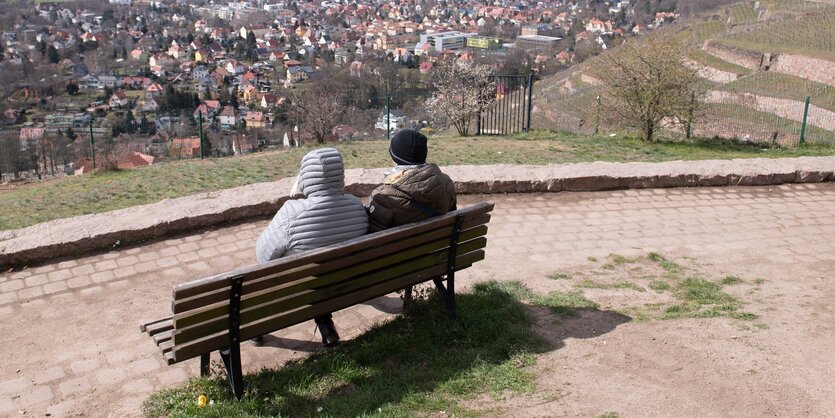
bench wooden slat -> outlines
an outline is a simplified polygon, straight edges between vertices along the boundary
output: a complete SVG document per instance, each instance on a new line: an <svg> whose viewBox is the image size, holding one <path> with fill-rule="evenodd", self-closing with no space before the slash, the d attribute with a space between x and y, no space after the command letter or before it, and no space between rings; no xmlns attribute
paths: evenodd
<svg viewBox="0 0 835 418"><path fill-rule="evenodd" d="M162 350L163 354L169 352L173 349L174 345L173 340L168 340L164 341L159 344L159 348Z"/></svg>
<svg viewBox="0 0 835 418"><path fill-rule="evenodd" d="M174 359L174 353L171 351L164 353L163 356L166 361L167 365L172 365L178 362Z"/></svg>
<svg viewBox="0 0 835 418"><path fill-rule="evenodd" d="M243 289L241 304L241 309L245 309L298 291L326 285L393 264L402 262L424 254L448 248L449 243L447 239L441 239L404 251L400 252L368 262L356 264L349 267L337 268L333 266L322 271L315 269L320 274L313 274L302 276L292 281L280 284L271 288L261 289L257 292L249 292L253 287ZM191 303L203 302L200 308L176 314L173 318L177 328L188 326L207 319L212 315L216 316L225 315L228 308L228 291L224 294L210 294L196 299ZM483 225L464 232L461 240L471 240L486 235L487 227ZM187 319L194 315L200 314L200 319ZM207 316L202 314L208 311L214 312Z"/></svg>
<svg viewBox="0 0 835 418"><path fill-rule="evenodd" d="M145 330L149 336L153 336L161 332L167 331L173 329L174 327L173 321L173 317L169 317L164 319L146 327Z"/></svg>
<svg viewBox="0 0 835 418"><path fill-rule="evenodd" d="M388 281L347 294L313 305L304 306L290 312L285 312L271 318L266 318L258 322L248 324L240 329L240 339L244 340L271 332L276 329L282 329L308 320L325 313L337 311L374 298L388 294L408 286L422 282L445 273L448 266L444 263ZM170 353L173 362L180 362L223 347L228 345L228 329L202 338L182 345L176 345ZM479 250L467 254L458 258L456 264L462 266L458 270L465 268L476 262L484 259L484 250Z"/></svg>
<svg viewBox="0 0 835 418"><path fill-rule="evenodd" d="M242 290L244 296L285 283L311 276L315 276L361 264L366 261L380 259L389 254L402 253L408 249L431 242L443 242L448 244L448 239L438 239L449 236L451 225L431 232L420 236L413 237L382 247L377 247L344 256L318 264L307 265L273 275L244 282ZM215 303L228 300L229 288L228 284L223 287L209 292L182 299L175 298L172 304L172 310L176 314ZM489 221L489 215L481 215L464 223L465 228L462 232L462 240L470 239L476 236L486 234L487 227L483 225Z"/></svg>
<svg viewBox="0 0 835 418"><path fill-rule="evenodd" d="M164 322L167 321L171 320L171 317L167 317L160 319L156 320L140 325L140 331L142 332L146 332L148 328Z"/></svg>
<svg viewBox="0 0 835 418"><path fill-rule="evenodd" d="M152 337L156 344L159 346L162 342L167 341L172 339L172 336L174 332L173 328L172 330L167 331L163 332L157 334Z"/></svg>
<svg viewBox="0 0 835 418"><path fill-rule="evenodd" d="M360 290L371 285L418 271L440 264L446 265L448 261L448 250L444 249L406 262L392 265L388 262L388 267L371 271L358 276L346 275L341 277L334 275L331 283L308 286L304 286L294 291L284 293L283 298L280 292L271 292L249 300L249 306L241 310L240 322L242 326L252 322L309 304L317 304L340 295ZM177 345L183 344L206 335L228 329L228 304L206 312L184 318L180 320L175 317L175 321L177 330L174 334L174 340ZM486 238L481 237L459 245L459 256L486 247ZM322 280L327 279L323 277L312 281Z"/></svg>
<svg viewBox="0 0 835 418"><path fill-rule="evenodd" d="M412 224L405 225L380 232L370 239L366 236L347 241L336 245L308 251L272 261L262 265L255 265L225 273L175 286L173 299L177 300L223 288L228 288L227 278L233 276L244 275L244 282L250 279L269 275L308 264L320 262L368 248L377 247L399 241L406 236L412 236L447 225L452 225L458 215L464 215L472 217L490 212L495 205L491 202L482 202L450 213Z"/></svg>

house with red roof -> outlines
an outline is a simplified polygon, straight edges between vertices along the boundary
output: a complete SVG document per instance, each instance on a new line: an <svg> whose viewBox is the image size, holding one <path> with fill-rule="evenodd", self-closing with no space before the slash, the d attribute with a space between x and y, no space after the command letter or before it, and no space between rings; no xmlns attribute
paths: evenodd
<svg viewBox="0 0 835 418"><path fill-rule="evenodd" d="M267 124L263 112L255 111L249 111L244 118L247 128L253 129L256 128L265 128Z"/></svg>
<svg viewBox="0 0 835 418"><path fill-rule="evenodd" d="M129 101L124 91L122 90L118 90L112 94L109 100L109 104L110 108L120 108L128 105Z"/></svg>

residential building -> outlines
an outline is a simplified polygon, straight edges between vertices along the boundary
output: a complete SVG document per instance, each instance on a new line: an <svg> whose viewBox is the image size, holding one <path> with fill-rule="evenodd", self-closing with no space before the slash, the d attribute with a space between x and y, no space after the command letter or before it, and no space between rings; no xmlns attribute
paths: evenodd
<svg viewBox="0 0 835 418"><path fill-rule="evenodd" d="M118 91L114 92L110 98L109 103L110 108L120 108L129 104L129 101L123 89Z"/></svg>
<svg viewBox="0 0 835 418"><path fill-rule="evenodd" d="M561 38L541 35L528 35L526 36L518 36L516 39L516 47L524 50L547 52L555 51Z"/></svg>
<svg viewBox="0 0 835 418"><path fill-rule="evenodd" d="M227 129L231 129L235 127L237 123L237 113L236 109L230 106L225 106L219 115L219 122L222 128Z"/></svg>
<svg viewBox="0 0 835 418"><path fill-rule="evenodd" d="M254 128L265 128L267 125L263 112L255 111L249 111L244 118L247 128L253 129Z"/></svg>
<svg viewBox="0 0 835 418"><path fill-rule="evenodd" d="M439 52L446 50L458 50L463 48L466 44L466 38L475 34L462 33L457 31L449 31L447 32L443 32L420 35L420 41L415 48L415 53L419 55L423 52L418 50L424 45L430 45L435 50Z"/></svg>

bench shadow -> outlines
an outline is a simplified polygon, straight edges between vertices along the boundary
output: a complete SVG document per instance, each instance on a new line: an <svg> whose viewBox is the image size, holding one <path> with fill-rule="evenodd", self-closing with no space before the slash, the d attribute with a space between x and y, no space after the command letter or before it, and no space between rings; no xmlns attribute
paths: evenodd
<svg viewBox="0 0 835 418"><path fill-rule="evenodd" d="M556 316L551 309L526 304L494 282L476 284L471 293L457 295L459 320L451 320L437 298L416 302L406 315L400 315L388 322L376 325L361 336L333 350L319 351L314 341L315 352L302 359L292 361L277 369L266 369L245 377L245 392L243 400L238 402L229 394L218 400L229 413L260 416L311 416L320 411L333 416L351 416L364 415L402 404L411 408L416 399L445 398L454 400L458 395L498 389L504 391L502 374L510 370L516 373L519 356L541 354L561 349L569 338L594 338L610 332L620 325L631 321L631 317L615 312L588 308L574 310L571 317ZM211 383L228 394L226 382L219 378ZM288 343L285 339L270 336L269 343L282 346ZM467 388L460 393L459 385ZM271 399L265 403L258 399Z"/></svg>

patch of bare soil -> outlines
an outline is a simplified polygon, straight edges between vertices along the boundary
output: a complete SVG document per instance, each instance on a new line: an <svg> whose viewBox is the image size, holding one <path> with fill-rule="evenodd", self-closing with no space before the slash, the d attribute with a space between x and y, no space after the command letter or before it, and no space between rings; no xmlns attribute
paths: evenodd
<svg viewBox="0 0 835 418"><path fill-rule="evenodd" d="M520 417L591 416L831 416L835 408L835 357L832 353L835 329L833 266L827 263L781 264L769 262L767 255L711 260L657 257L628 258L617 256L590 260L583 267L525 279L525 284L540 293L581 290L585 297L601 305L596 309L582 309L576 317L558 318L545 308L531 308L537 320L536 332L551 342L555 348L540 357L531 371L537 375L537 388L530 394L483 395L466 405L489 415Z"/></svg>

